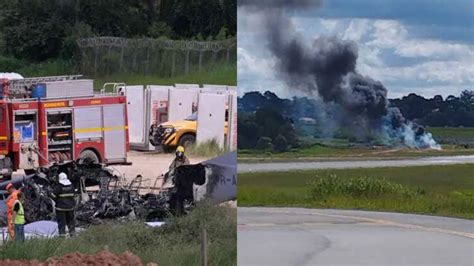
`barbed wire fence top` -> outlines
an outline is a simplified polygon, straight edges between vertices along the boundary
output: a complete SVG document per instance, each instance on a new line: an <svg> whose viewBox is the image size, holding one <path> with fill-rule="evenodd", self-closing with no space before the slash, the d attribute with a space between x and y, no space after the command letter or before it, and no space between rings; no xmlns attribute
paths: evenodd
<svg viewBox="0 0 474 266"><path fill-rule="evenodd" d="M195 72L200 72L217 65L227 63L236 62L237 58L236 44L237 44L236 38L233 38L220 41L183 41L167 40L147 38L134 39L115 37L96 37L92 38L82 38L77 40L80 53L80 62L78 66L82 74L90 75L108 75L120 73L167 76L173 76Z"/></svg>

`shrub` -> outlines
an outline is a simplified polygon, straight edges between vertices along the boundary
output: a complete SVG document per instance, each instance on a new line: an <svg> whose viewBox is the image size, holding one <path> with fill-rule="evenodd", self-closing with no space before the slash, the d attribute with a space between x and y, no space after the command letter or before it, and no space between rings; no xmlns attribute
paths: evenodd
<svg viewBox="0 0 474 266"><path fill-rule="evenodd" d="M420 190L412 190L400 184L394 183L382 178L377 178L365 176L364 177L342 178L335 175L327 175L329 176L317 177L309 183L310 191L310 197L315 200L319 200L324 199L330 196L343 196L368 198L372 198L390 195L406 196L410 197L424 194L424 191Z"/></svg>
<svg viewBox="0 0 474 266"><path fill-rule="evenodd" d="M215 157L223 154L229 151L225 148L221 148L220 146L215 139L213 139L199 144L195 143L186 149L188 150L185 152L191 155L207 157Z"/></svg>

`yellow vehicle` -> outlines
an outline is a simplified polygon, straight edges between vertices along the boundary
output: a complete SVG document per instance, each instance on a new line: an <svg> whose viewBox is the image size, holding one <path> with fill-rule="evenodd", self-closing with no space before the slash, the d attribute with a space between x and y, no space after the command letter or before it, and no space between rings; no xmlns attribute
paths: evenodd
<svg viewBox="0 0 474 266"><path fill-rule="evenodd" d="M183 120L165 122L158 125L152 125L150 129L150 143L154 146L162 146L166 150L171 150L178 146L182 146L186 148L193 144L196 140L197 122L197 112L195 112ZM224 132L227 136L228 128L228 112L226 109L225 121L225 125Z"/></svg>

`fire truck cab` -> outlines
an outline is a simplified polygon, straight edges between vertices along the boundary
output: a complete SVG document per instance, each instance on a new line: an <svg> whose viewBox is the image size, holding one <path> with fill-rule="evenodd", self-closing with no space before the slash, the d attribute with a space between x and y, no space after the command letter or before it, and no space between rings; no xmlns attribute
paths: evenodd
<svg viewBox="0 0 474 266"><path fill-rule="evenodd" d="M106 164L116 164L127 163L127 153L129 149L126 97L120 92L118 86L114 86L112 93L105 93L105 89L98 93L94 93L92 80L79 79L78 76L63 76L20 79L6 79L0 80L0 178L10 178L13 171L23 169L27 174L39 167L47 166L51 163L75 160L89 160Z"/></svg>

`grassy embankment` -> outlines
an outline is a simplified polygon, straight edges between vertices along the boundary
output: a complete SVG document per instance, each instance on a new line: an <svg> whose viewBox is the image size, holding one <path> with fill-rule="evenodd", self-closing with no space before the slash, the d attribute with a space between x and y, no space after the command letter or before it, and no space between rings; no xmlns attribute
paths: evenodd
<svg viewBox="0 0 474 266"><path fill-rule="evenodd" d="M301 149L293 149L289 151L281 153L275 153L252 150L239 150L239 162L277 161L300 160L354 160L412 158L430 156L472 155L474 154L474 128L440 128L432 127L428 129L433 135L435 139L442 143L442 150L422 150L402 148L375 147L371 147L360 145L353 145L347 142L347 140L335 139L329 142L322 140L316 143L310 144L305 144Z"/></svg>
<svg viewBox="0 0 474 266"><path fill-rule="evenodd" d="M463 164L465 165L431 166L388 168L321 170L257 173L239 173L238 197L240 206L276 206L326 208L355 209L417 213L450 216L474 219L474 164Z"/></svg>
<svg viewBox="0 0 474 266"><path fill-rule="evenodd" d="M99 77L86 76L86 78L94 79L94 86L96 90L100 90L105 82L123 82L129 85L172 85L176 83L209 84L236 85L237 81L237 69L235 64L221 64L208 69L206 69L201 72L196 72L185 75L170 77L161 77L157 75L123 74L116 74L108 76L97 76ZM70 62L61 60L52 60L41 63L25 65L17 70L17 72L25 77L48 76L58 75L81 74L74 70L74 68Z"/></svg>
<svg viewBox="0 0 474 266"><path fill-rule="evenodd" d="M12 243L0 246L0 259L36 259L42 261L54 256L60 256L74 252L80 252L86 254L93 254L105 248L114 253L121 253L128 250L140 257L143 263L154 262L160 265L200 265L200 235L203 228L207 228L208 240L208 257L210 265L237 265L237 255L236 210L225 207L218 207L205 205L195 209L191 214L178 218L171 218L167 225L159 228L150 228L139 222L133 222L122 224L109 224L92 226L73 239L62 239L58 238L48 239L33 239L19 245Z"/></svg>
<svg viewBox="0 0 474 266"><path fill-rule="evenodd" d="M106 77L100 77L94 78L94 85L95 89L101 89L104 83L109 82L123 82L129 85L173 85L177 83L196 84L209 84L230 85L235 86L237 81L237 69L235 65L226 65L224 64L200 73L191 73L188 75L184 75L172 77L162 77L151 75L139 75L135 74L131 75L127 75L119 74Z"/></svg>

